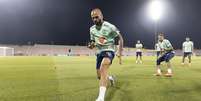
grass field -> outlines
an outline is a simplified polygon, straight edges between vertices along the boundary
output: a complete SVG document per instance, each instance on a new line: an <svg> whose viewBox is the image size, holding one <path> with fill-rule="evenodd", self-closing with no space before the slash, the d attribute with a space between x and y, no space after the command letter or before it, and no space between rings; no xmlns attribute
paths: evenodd
<svg viewBox="0 0 201 101"><path fill-rule="evenodd" d="M95 101L98 91L98 80L96 79L95 62L95 57L0 57L0 101ZM157 77L153 76L155 68L154 65L154 57L144 57L144 64L135 64L135 60L134 57L124 57L123 65L118 65L117 60L114 60L113 64L110 69L112 74L116 75L118 81L116 87L109 87L107 93L106 97L106 101L201 101L201 57L194 57L193 62L191 67L185 66L180 66L181 57L176 57L173 59L174 75L172 78L163 77Z"/></svg>

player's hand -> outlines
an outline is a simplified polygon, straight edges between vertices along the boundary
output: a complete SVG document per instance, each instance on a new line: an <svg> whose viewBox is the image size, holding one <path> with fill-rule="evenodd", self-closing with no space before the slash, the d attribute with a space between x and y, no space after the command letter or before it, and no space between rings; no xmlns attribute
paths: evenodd
<svg viewBox="0 0 201 101"><path fill-rule="evenodd" d="M162 48L161 53L165 52L164 48L163 50Z"/></svg>
<svg viewBox="0 0 201 101"><path fill-rule="evenodd" d="M89 42L87 47L90 49L93 49L95 47L95 43L93 42Z"/></svg>

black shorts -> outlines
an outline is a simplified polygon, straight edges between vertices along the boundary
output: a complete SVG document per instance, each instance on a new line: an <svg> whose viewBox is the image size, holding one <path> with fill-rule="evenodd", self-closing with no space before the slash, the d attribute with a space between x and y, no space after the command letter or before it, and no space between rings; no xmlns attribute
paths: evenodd
<svg viewBox="0 0 201 101"><path fill-rule="evenodd" d="M111 60L111 65L112 63L112 62L115 56L115 53L112 51L104 51L100 52L98 55L97 53L96 65L96 69L99 70L102 62L103 58L107 57L108 58Z"/></svg>
<svg viewBox="0 0 201 101"><path fill-rule="evenodd" d="M168 62L175 56L175 52L173 51L169 52L168 52L164 54L160 57L158 58L156 64L157 62L157 66L158 65L162 64L160 63L164 61Z"/></svg>
<svg viewBox="0 0 201 101"><path fill-rule="evenodd" d="M192 54L192 52L184 52L184 56L183 54L184 57L191 56Z"/></svg>
<svg viewBox="0 0 201 101"><path fill-rule="evenodd" d="M137 56L142 56L142 52L136 52L136 56L139 57Z"/></svg>

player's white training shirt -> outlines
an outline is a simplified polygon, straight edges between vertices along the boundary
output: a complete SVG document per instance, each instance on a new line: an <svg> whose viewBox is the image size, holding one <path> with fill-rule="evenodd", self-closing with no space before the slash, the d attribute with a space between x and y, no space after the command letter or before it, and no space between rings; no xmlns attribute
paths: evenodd
<svg viewBox="0 0 201 101"><path fill-rule="evenodd" d="M193 42L191 41L185 41L183 44L183 52L192 52L193 50Z"/></svg>
<svg viewBox="0 0 201 101"><path fill-rule="evenodd" d="M142 52L143 45L140 43L141 44L136 44L136 50L137 48L136 52Z"/></svg>
<svg viewBox="0 0 201 101"><path fill-rule="evenodd" d="M173 47L169 40L165 39L161 42L159 42L160 49L165 51L166 52L172 51L173 49Z"/></svg>

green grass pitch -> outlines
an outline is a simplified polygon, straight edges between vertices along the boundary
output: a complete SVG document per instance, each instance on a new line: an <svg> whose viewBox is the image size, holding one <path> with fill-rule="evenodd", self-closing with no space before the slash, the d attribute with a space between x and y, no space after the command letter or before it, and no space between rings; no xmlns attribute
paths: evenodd
<svg viewBox="0 0 201 101"><path fill-rule="evenodd" d="M96 79L95 62L95 57L0 57L0 101L95 101L98 93L98 80ZM109 87L107 91L106 97L106 101L201 101L201 57L193 57L193 62L191 67L185 66L181 66L181 57L175 57L172 61L173 66L174 70L174 76L171 78L163 77L157 77L153 76L155 68L155 57L144 57L144 64L135 64L135 57L123 57L123 65L119 65L117 59L114 60L109 72L117 77L118 81L115 87ZM163 70L166 69L164 64Z"/></svg>

